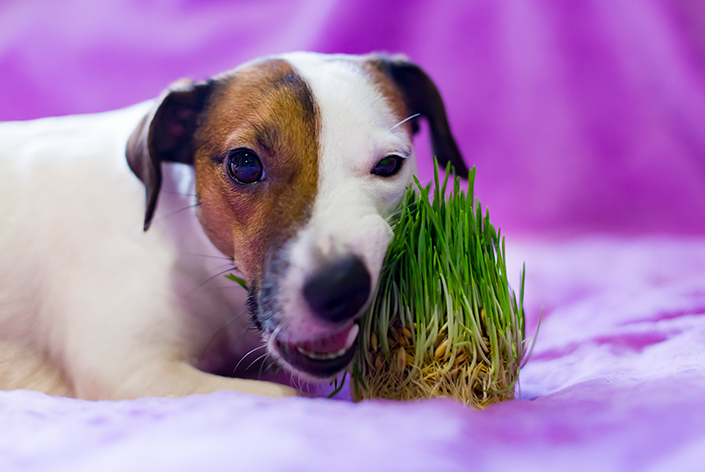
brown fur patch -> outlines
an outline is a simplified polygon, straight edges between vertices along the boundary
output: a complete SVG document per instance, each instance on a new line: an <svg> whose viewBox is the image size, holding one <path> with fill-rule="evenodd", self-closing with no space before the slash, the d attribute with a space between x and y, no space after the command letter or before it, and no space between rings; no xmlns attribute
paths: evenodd
<svg viewBox="0 0 705 472"><path fill-rule="evenodd" d="M317 189L319 116L311 93L305 81L297 74L289 63L283 60L268 60L239 70L222 79L214 92L197 137L195 164L197 179L197 192L200 203L199 218L211 240L223 253L232 257L249 282L257 282L262 275L267 249L278 246L294 235L296 231L309 217ZM256 152L264 166L265 177L263 181L247 185L239 185L232 182L225 172L222 159L228 151L237 148L248 148Z"/></svg>
<svg viewBox="0 0 705 472"><path fill-rule="evenodd" d="M374 55L368 55L361 63L361 67L375 87L384 97L388 104L400 121L404 120L411 115L405 103L403 95L399 88L386 71L386 67L381 59ZM401 125L411 135L416 130L412 125L412 120Z"/></svg>

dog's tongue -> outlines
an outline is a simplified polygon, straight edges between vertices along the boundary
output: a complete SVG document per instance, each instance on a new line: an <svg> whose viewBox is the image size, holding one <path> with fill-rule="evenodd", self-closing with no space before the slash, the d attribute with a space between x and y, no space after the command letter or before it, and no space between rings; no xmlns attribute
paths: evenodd
<svg viewBox="0 0 705 472"><path fill-rule="evenodd" d="M320 353L335 353L348 348L352 345L358 333L359 329L358 324L354 324L348 329L324 338L306 341L297 344L297 346L306 351Z"/></svg>

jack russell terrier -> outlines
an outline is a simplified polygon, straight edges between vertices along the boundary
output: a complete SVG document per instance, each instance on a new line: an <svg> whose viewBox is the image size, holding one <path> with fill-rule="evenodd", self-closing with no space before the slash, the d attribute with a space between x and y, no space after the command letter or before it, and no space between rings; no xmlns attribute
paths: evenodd
<svg viewBox="0 0 705 472"><path fill-rule="evenodd" d="M423 116L428 122L434 152L441 164L452 163L460 176L468 174L450 130L439 92L426 73L400 56L358 56L293 53L251 62L205 82L180 81L157 100L112 112L0 124L0 389L26 388L86 399L123 399L147 396L178 396L227 389L269 396L296 395L295 389L270 382L245 378L252 359L271 358L304 380L330 379L349 365L356 345L357 320L371 299L392 232L388 223L416 168L412 136L419 128L409 117ZM223 278L230 271L239 271L249 290Z"/></svg>

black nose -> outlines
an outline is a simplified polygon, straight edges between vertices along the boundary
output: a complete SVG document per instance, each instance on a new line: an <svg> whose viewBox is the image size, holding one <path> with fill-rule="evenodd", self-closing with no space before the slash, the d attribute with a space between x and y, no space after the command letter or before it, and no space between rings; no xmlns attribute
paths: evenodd
<svg viewBox="0 0 705 472"><path fill-rule="evenodd" d="M303 288L303 294L309 306L315 315L327 321L334 322L341 322L352 318L358 313L369 297L371 286L371 280L370 275L363 263L358 257L352 256L326 267L307 279Z"/></svg>

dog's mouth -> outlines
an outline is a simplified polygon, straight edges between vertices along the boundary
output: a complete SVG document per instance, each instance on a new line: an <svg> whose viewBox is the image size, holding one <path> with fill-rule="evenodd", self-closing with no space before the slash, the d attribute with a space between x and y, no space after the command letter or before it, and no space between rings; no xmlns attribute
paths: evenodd
<svg viewBox="0 0 705 472"><path fill-rule="evenodd" d="M328 336L296 343L276 339L274 343L281 359L287 363L292 369L319 379L331 378L347 367L353 358L357 344L357 336L359 329L358 324L353 324L347 328Z"/></svg>

